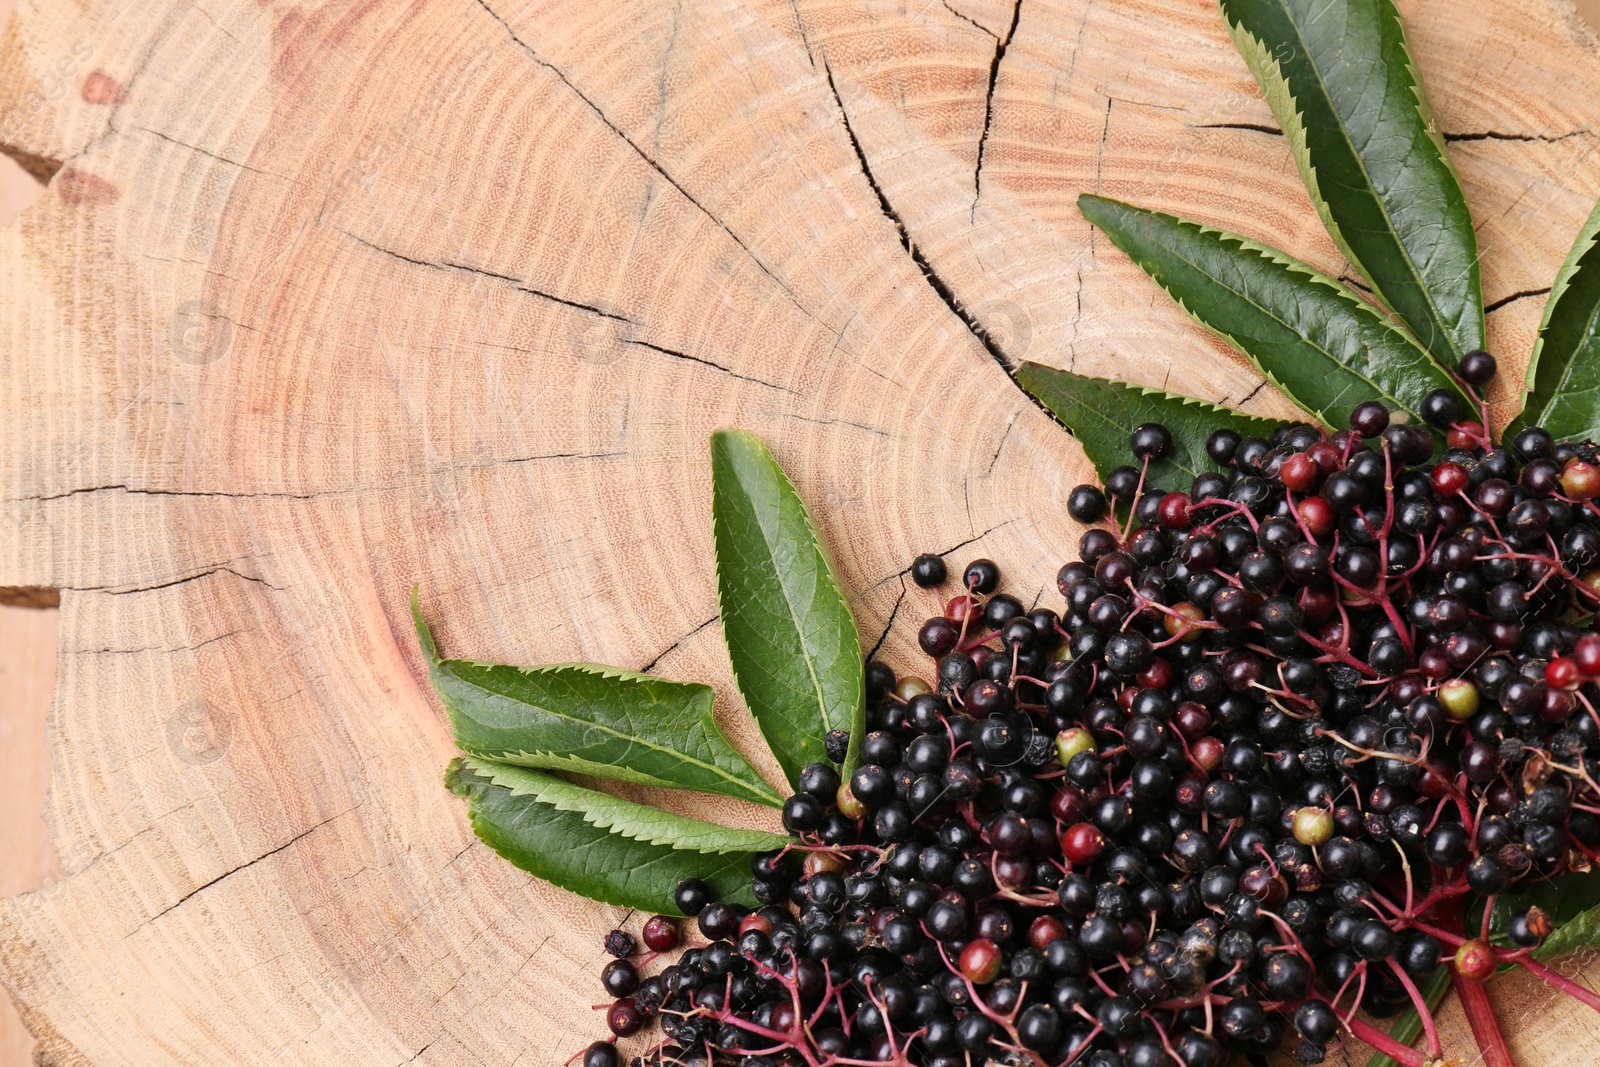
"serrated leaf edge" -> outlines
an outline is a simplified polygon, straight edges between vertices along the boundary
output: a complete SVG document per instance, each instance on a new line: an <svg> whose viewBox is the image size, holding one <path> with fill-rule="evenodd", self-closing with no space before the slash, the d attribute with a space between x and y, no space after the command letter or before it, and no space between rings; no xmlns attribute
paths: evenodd
<svg viewBox="0 0 1600 1067"><path fill-rule="evenodd" d="M1145 386L1119 379L1084 375L1026 360L1015 372L1016 381L1024 390L1047 408L1075 437L1079 436L1078 430L1067 424L1065 417L1029 384L1037 372L1049 375L1060 375L1075 379L1135 390L1142 396L1152 396L1202 410L1206 413L1276 425L1282 421L1252 415L1198 398L1170 393L1158 388ZM1192 476L1202 474L1168 459L1176 469ZM1094 411L1094 406L1080 401L1081 405ZM1102 415L1106 422L1116 425L1110 418Z"/></svg>
<svg viewBox="0 0 1600 1067"><path fill-rule="evenodd" d="M742 760L713 717L714 689L702 683L680 682L612 667L583 663L567 663L536 666L514 666L471 660L441 658L431 631L420 610L418 591L413 589L411 607L419 641L429 665L430 678L446 673L458 683L498 697L502 697L448 670L451 665L459 663L485 669L508 666L526 676L559 671L578 670L597 677L693 689L700 722ZM746 760L745 764L765 792L721 767L590 720L579 719L542 707L543 713L571 722L578 722L591 729L648 750L668 754L686 764L697 767L727 781L738 797L771 806L781 806L781 799ZM556 757L558 767L609 778L625 771L625 780L675 789L686 788L680 784L632 768L594 762L575 757ZM461 746L475 756L510 761L511 751L495 752ZM433 685L436 694L451 712L459 711L457 703ZM522 752L523 757L541 754Z"/></svg>
<svg viewBox="0 0 1600 1067"><path fill-rule="evenodd" d="M1391 315L1395 314L1391 300L1383 293L1381 284L1363 267L1333 217L1331 207L1322 196L1306 140L1303 116L1279 64L1266 44L1228 16L1227 0L1218 0L1224 17L1237 49L1263 89L1264 95L1288 140L1305 187L1329 235L1351 266L1371 284L1374 293ZM1460 193L1460 182L1449 160L1447 147L1437 127L1401 18L1390 4L1389 13L1399 29L1412 101L1427 133ZM1454 334L1448 327L1452 320L1439 307L1409 249L1399 237L1386 201L1374 191L1373 198L1388 224L1395 243L1436 321L1444 330L1447 349L1458 358L1463 353ZM1371 188L1376 190L1364 158L1349 137L1348 129L1340 122L1339 131ZM1481 296L1471 306L1477 317L1477 337L1486 335L1486 319ZM1409 326L1395 317L1396 324L1425 351L1432 353ZM1296 27L1294 46L1309 58L1308 46ZM1309 63L1319 82L1327 87L1315 63Z"/></svg>
<svg viewBox="0 0 1600 1067"><path fill-rule="evenodd" d="M797 502L805 519L805 535L822 560L826 574L857 635L855 646L860 651L859 631L832 557L823 543L810 510L786 473L761 438L748 431L733 429L718 429L711 434L709 444L714 454L720 439L743 441L754 445L760 455L770 463L782 486L787 488ZM848 712L851 724L847 753L840 774L847 781L858 763L863 732L864 690L855 707ZM822 686L810 657L803 657L817 698L818 713L825 737L829 723ZM729 647L730 669L736 684L747 705L751 704L740 672ZM727 614L719 561L716 585L719 618L726 620ZM714 466L713 462L713 495L712 514L714 542L718 541L716 533L723 520L716 505ZM783 593L785 607L798 630L801 617L790 600L786 586ZM762 728L760 716L751 715L776 757L777 753ZM763 528L761 535L770 555L776 556ZM724 624L724 644L727 632ZM863 671L865 657L861 655Z"/></svg>
<svg viewBox="0 0 1600 1067"><path fill-rule="evenodd" d="M456 758L459 765L495 785L507 789L511 797L525 796L557 810L579 815L585 823L621 837L646 844L709 855L728 853L771 851L793 843L789 837L765 831L737 829L690 818L570 783L541 771L467 756ZM628 823L629 816L647 812L655 824L652 828ZM715 845L696 842L713 833L719 839Z"/></svg>
<svg viewBox="0 0 1600 1067"><path fill-rule="evenodd" d="M1538 409L1536 417L1532 404L1537 384L1537 375L1545 343L1546 334L1559 308L1560 301L1578 272L1581 260L1600 243L1600 200L1595 206L1580 228L1569 254L1558 271L1547 299L1536 339L1524 379L1523 408L1506 429L1506 434L1511 435L1523 428L1541 424L1547 417L1560 389L1556 390ZM1570 378L1570 366L1560 379L1563 386Z"/></svg>
<svg viewBox="0 0 1600 1067"><path fill-rule="evenodd" d="M1241 250L1251 252L1330 290L1359 316L1363 316L1424 357L1439 373L1444 384L1460 393L1449 374L1426 348L1416 342L1408 331L1402 330L1342 284L1305 263L1275 249L1237 234L1188 219L1091 194L1085 194L1080 197L1080 207L1086 201L1098 201L1165 219L1226 241L1236 242ZM1327 425L1321 411L1304 403L1267 370L1255 354L1233 336L1210 325L1149 270L1141 259L1124 252L1198 324L1245 356L1257 370L1287 397ZM1420 420L1420 416L1368 378L1352 369L1337 357L1280 317L1277 312L1251 299L1243 297L1253 306L1302 338L1304 342L1321 352L1332 362L1365 383L1391 406L1409 412ZM1210 276L1210 271L1183 257L1176 257L1200 273Z"/></svg>

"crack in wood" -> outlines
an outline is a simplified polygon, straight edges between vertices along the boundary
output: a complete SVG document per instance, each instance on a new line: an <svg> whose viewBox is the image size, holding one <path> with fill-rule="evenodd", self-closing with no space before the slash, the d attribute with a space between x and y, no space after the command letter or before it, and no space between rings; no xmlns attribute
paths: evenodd
<svg viewBox="0 0 1600 1067"><path fill-rule="evenodd" d="M1283 136L1283 132L1280 128L1271 125L1245 122L1225 122L1217 123L1192 124L1190 128L1199 129L1224 129L1256 132L1278 137Z"/></svg>
<svg viewBox="0 0 1600 1067"><path fill-rule="evenodd" d="M994 97L1001 65L1017 30L1023 0L1015 0L1011 21L1005 36L997 40L990 68L986 92L984 121L978 144L974 175L974 196L968 222L975 220L976 209L981 196L981 178L986 145L992 122Z"/></svg>
<svg viewBox="0 0 1600 1067"><path fill-rule="evenodd" d="M871 662L883 646L892 628L899 611L905 599L907 592L902 575L901 580L901 589L894 606L877 640L865 657L867 662Z"/></svg>
<svg viewBox="0 0 1600 1067"><path fill-rule="evenodd" d="M176 901L140 924L140 928L152 924L197 895L233 875L249 868L289 848L324 826L350 813L360 806L359 802L339 813L323 820L303 831L296 834L283 844L245 863L236 866L211 879L185 894Z"/></svg>
<svg viewBox="0 0 1600 1067"><path fill-rule="evenodd" d="M1577 137L1592 136L1592 132L1587 130L1578 130L1558 135L1522 134L1513 134L1495 131L1490 131L1459 133L1446 133L1442 136L1447 143L1491 141L1558 143Z"/></svg>
<svg viewBox="0 0 1600 1067"><path fill-rule="evenodd" d="M827 82L841 117L844 130L857 159L861 171L877 200L883 215L895 228L903 249L911 258L935 293L979 341L994 360L1009 373L1013 368L1010 360L955 297L952 290L937 274L912 239L905 224L875 178L863 147L854 130L837 87L825 52L822 57Z"/></svg>
<svg viewBox="0 0 1600 1067"><path fill-rule="evenodd" d="M514 43L535 63L554 74L593 114L644 162L686 200L709 219L742 249L748 257L774 284L778 285L807 317L815 318L784 281L778 277L735 231L697 199L659 163L608 117L594 101L574 84L560 68L544 58L515 32L507 21L494 10L486 0L474 1L501 26Z"/></svg>
<svg viewBox="0 0 1600 1067"><path fill-rule="evenodd" d="M1521 291L1513 293L1485 306L1484 310L1486 315L1491 314L1515 302L1528 298L1548 295L1552 291L1552 287L1547 286L1542 288Z"/></svg>

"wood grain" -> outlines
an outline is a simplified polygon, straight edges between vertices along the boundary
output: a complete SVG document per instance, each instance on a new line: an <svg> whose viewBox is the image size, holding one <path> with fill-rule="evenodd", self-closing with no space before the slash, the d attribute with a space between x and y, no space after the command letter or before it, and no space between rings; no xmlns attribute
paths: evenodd
<svg viewBox="0 0 1600 1067"><path fill-rule="evenodd" d="M57 611L0 605L0 727L0 810L6 813L0 845L0 894L9 896L42 891L61 877L53 846L42 814L49 780L45 724L54 689L58 615ZM9 1001L0 1008L0 1064L11 1067L30 1063L34 1041Z"/></svg>
<svg viewBox="0 0 1600 1067"><path fill-rule="evenodd" d="M1061 498L1089 470L1075 446L1016 390L1005 370L1023 357L1120 376L1276 414L1291 410L1252 370L1205 338L1080 221L1072 201L1087 188L1174 209L1269 240L1338 275L1345 267L1316 222L1269 112L1205 0L762 0L685 4L551 0L24 1L0 48L0 144L32 172L52 176L49 194L0 237L0 367L9 415L0 432L0 586L61 589L60 672L48 744L52 783L46 817L65 878L0 908L0 975L52 1064L551 1063L596 1034L598 936L622 916L531 881L478 846L437 778L451 747L409 634L404 601L417 584L447 652L509 661L596 660L714 682L730 733L749 745L713 620L705 434L723 424L760 432L815 506L866 634L892 663L913 664L910 621L929 608L901 570L919 550L995 557L1018 595L1046 594L1077 536ZM1403 7L1480 226L1493 343L1515 382L1553 272L1600 185L1596 142L1600 56L1593 32L1557 0L1414 0ZM1593 1046L1600 1026L1519 979L1497 980L1525 1062ZM742 822L761 813L674 796L667 805ZM1453 1051L1466 1052L1460 1020L1446 1011Z"/></svg>

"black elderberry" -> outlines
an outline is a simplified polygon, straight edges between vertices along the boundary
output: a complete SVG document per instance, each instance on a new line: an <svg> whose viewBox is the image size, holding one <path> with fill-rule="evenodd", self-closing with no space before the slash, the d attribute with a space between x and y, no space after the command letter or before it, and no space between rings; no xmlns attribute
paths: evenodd
<svg viewBox="0 0 1600 1067"><path fill-rule="evenodd" d="M1520 463L1528 463L1535 460L1546 459L1554 455L1555 441L1548 431L1538 427L1529 427L1518 432L1512 440L1509 450L1511 457Z"/></svg>
<svg viewBox="0 0 1600 1067"><path fill-rule="evenodd" d="M1475 349L1464 354L1457 368L1458 375L1470 385L1480 388L1488 384L1494 377L1497 371L1497 363L1493 354L1481 349Z"/></svg>
<svg viewBox="0 0 1600 1067"><path fill-rule="evenodd" d="M1081 523L1088 524L1097 522L1106 514L1107 502L1104 492L1098 487L1086 484L1075 487L1068 496L1068 511L1072 518Z"/></svg>
<svg viewBox="0 0 1600 1067"><path fill-rule="evenodd" d="M677 884L674 894L674 902L679 911L690 917L697 917L714 898L709 886L699 879L685 879Z"/></svg>
<svg viewBox="0 0 1600 1067"><path fill-rule="evenodd" d="M1141 478L1139 470L1131 466L1120 466L1108 472L1105 481L1105 490L1109 498L1125 505L1133 504Z"/></svg>
<svg viewBox="0 0 1600 1067"><path fill-rule="evenodd" d="M986 559L978 559L969 564L963 574L963 585L969 592L986 595L995 591L999 584L1000 578L999 569L993 561Z"/></svg>
<svg viewBox="0 0 1600 1067"><path fill-rule="evenodd" d="M911 575L915 584L923 588L931 588L942 584L947 578L947 568L942 558L934 554L924 553L915 558L911 567Z"/></svg>
<svg viewBox="0 0 1600 1067"><path fill-rule="evenodd" d="M798 793L788 798L783 805L782 819L785 830L792 834L810 833L817 830L821 827L825 814L824 806L818 798L808 793Z"/></svg>
<svg viewBox="0 0 1600 1067"><path fill-rule="evenodd" d="M1153 461L1158 460L1165 456L1172 446L1172 434L1166 427L1158 423L1146 423L1135 428L1130 437L1130 449L1136 457Z"/></svg>

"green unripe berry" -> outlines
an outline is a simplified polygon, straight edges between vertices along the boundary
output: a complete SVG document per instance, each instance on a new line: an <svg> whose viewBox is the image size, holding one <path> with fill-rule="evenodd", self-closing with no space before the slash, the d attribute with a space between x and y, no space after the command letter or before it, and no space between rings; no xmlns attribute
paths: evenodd
<svg viewBox="0 0 1600 1067"><path fill-rule="evenodd" d="M1058 733L1056 740L1056 749L1060 762L1064 766L1077 754L1087 751L1097 751L1097 745L1091 733L1082 727L1072 727Z"/></svg>
<svg viewBox="0 0 1600 1067"><path fill-rule="evenodd" d="M1480 702L1478 690L1472 682L1464 678L1447 681L1440 686L1437 695L1450 719L1459 722L1469 719L1478 711Z"/></svg>
<svg viewBox="0 0 1600 1067"><path fill-rule="evenodd" d="M909 701L916 696L931 692L931 686L923 679L911 676L899 680L894 691L897 698L903 702Z"/></svg>
<svg viewBox="0 0 1600 1067"><path fill-rule="evenodd" d="M1308 806L1299 808L1293 815L1292 824L1292 832L1295 839L1304 846L1313 847L1326 843L1333 835L1336 828L1332 814L1321 808Z"/></svg>

